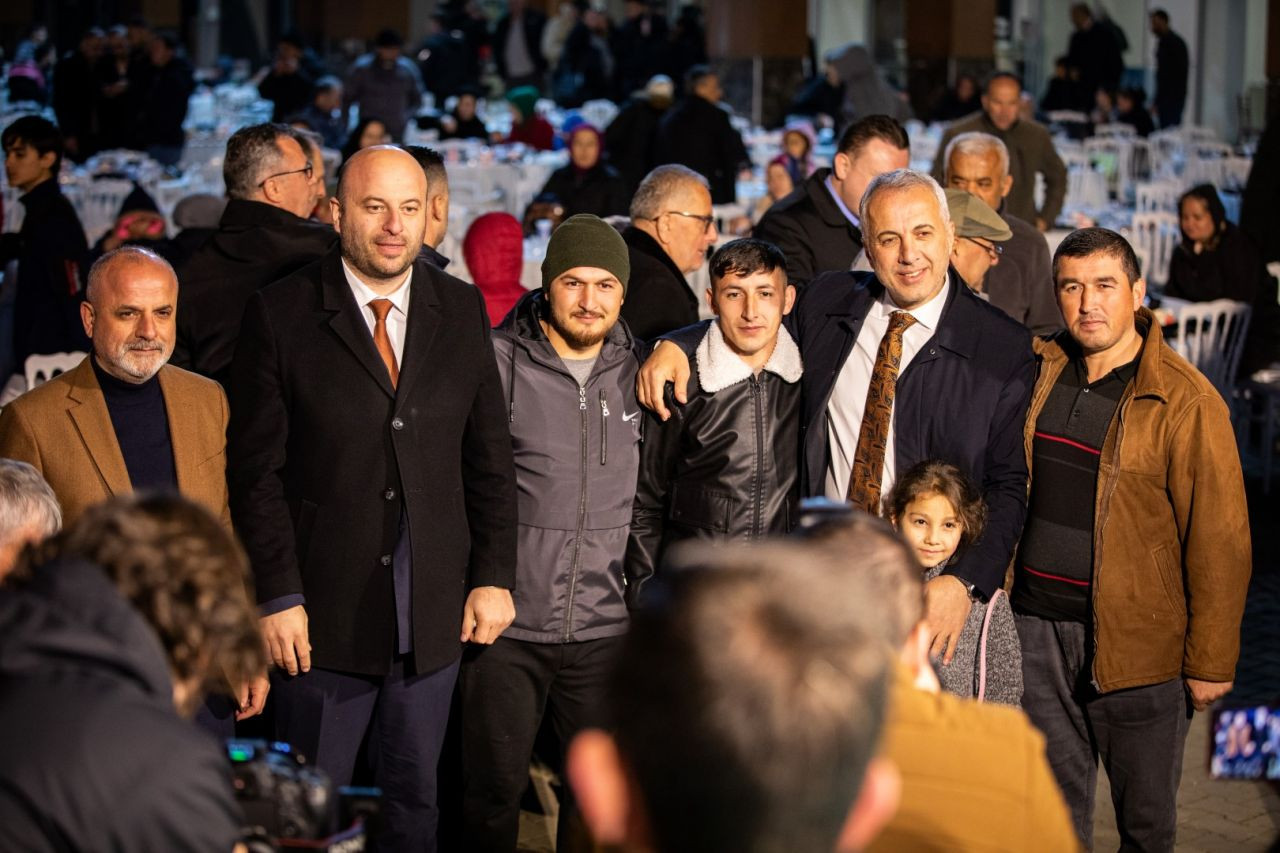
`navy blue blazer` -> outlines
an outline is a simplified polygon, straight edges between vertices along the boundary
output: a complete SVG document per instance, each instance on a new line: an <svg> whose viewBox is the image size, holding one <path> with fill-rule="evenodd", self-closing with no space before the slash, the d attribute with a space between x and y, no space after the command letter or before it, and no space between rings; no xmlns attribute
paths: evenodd
<svg viewBox="0 0 1280 853"><path fill-rule="evenodd" d="M951 270L950 290L935 334L901 373L897 384L893 416L896 469L900 474L924 459L941 459L957 466L981 488L988 505L988 522L984 536L947 571L969 582L988 597L1002 584L1025 518L1028 476L1023 441L1023 428L1034 383L1034 361L1029 330L977 296ZM805 288L787 321L803 357L800 483L803 495L822 495L830 457L826 410L837 376L853 348L867 312L885 290L873 272L832 271L821 274Z"/></svg>

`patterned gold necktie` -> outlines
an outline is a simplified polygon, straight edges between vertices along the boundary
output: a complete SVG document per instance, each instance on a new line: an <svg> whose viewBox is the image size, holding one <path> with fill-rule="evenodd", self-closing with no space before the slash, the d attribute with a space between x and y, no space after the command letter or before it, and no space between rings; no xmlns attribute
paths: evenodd
<svg viewBox="0 0 1280 853"><path fill-rule="evenodd" d="M375 299L368 303L375 316L375 326L373 332L373 338L375 346L387 368L393 389L397 386L399 370L394 350L390 341L386 324L386 318L393 305L392 301L385 299Z"/></svg>
<svg viewBox="0 0 1280 853"><path fill-rule="evenodd" d="M891 314L888 328L880 342L869 386L848 487L848 498L855 507L876 515L880 513L881 485L897 380L902 355L904 331L917 321L908 312L896 311Z"/></svg>

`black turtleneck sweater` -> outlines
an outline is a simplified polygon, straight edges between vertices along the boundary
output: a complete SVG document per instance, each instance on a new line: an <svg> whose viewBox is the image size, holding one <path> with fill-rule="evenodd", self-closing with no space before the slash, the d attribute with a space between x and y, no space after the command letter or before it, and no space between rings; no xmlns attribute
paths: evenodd
<svg viewBox="0 0 1280 853"><path fill-rule="evenodd" d="M94 355L91 362L98 382L102 390L115 433L134 491L148 491L177 492L178 485L164 397L157 376L139 384L125 382L103 371Z"/></svg>

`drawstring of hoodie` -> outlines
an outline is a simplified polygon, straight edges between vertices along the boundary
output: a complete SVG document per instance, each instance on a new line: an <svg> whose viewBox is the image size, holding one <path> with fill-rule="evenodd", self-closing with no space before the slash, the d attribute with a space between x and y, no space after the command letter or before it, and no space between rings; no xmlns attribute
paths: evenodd
<svg viewBox="0 0 1280 853"><path fill-rule="evenodd" d="M508 405L509 407L509 425L514 422L515 369L516 345L512 340L509 362Z"/></svg>

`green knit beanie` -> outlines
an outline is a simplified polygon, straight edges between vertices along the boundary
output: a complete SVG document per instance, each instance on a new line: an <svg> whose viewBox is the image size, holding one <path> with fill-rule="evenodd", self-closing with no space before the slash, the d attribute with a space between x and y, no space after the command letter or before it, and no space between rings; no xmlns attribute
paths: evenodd
<svg viewBox="0 0 1280 853"><path fill-rule="evenodd" d="M555 278L576 267L592 267L606 270L613 274L623 286L625 292L630 273L629 249L618 231L599 217L588 214L577 214L564 221L551 235L542 265L542 288L544 293Z"/></svg>

